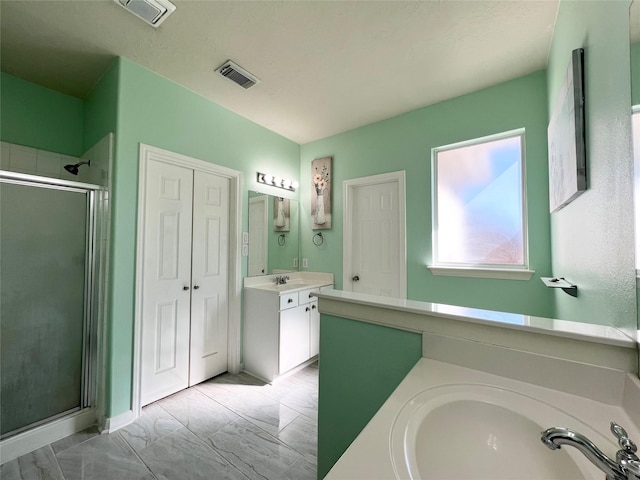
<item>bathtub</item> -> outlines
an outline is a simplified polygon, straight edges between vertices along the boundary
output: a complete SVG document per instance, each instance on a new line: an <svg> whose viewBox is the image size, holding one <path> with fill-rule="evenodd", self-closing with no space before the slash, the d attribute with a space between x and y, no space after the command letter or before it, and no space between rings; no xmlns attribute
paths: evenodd
<svg viewBox="0 0 640 480"><path fill-rule="evenodd" d="M561 450L551 451L540 440L540 433L548 427L559 426L570 428L587 436L606 454L614 458L618 446L609 431L609 421L615 421L626 428L632 439L640 440L640 433L622 408L566 393L462 367L423 358L415 366L339 460L325 478L331 480L381 479L466 480L603 480L605 475L575 449L565 446Z"/></svg>

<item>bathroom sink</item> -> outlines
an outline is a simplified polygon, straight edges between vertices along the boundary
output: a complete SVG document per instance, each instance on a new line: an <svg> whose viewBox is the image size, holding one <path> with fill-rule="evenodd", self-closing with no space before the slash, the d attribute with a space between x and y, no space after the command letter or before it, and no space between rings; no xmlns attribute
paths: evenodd
<svg viewBox="0 0 640 480"><path fill-rule="evenodd" d="M577 479L602 480L602 473L570 449L551 451L540 442L540 432L550 424L567 425L597 439L602 443L610 443L586 425L552 406L518 393L485 385L447 385L426 390L412 398L399 412L393 424L390 443L393 466L397 479L478 480L536 480L547 479L570 480Z"/></svg>

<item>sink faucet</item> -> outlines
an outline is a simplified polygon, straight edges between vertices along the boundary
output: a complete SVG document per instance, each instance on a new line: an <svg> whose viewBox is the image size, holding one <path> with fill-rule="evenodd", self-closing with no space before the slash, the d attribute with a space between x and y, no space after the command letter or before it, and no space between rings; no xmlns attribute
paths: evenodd
<svg viewBox="0 0 640 480"><path fill-rule="evenodd" d="M275 281L276 285L282 285L286 284L287 280L289 280L289 276L285 275L279 276L281 275L277 275L275 278Z"/></svg>
<svg viewBox="0 0 640 480"><path fill-rule="evenodd" d="M634 442L630 440L625 430L615 422L611 422L610 430L618 438L618 443L621 448L616 455L616 461L609 458L585 436L567 428L559 427L550 428L542 432L541 441L552 450L558 449L563 445L573 446L586 456L596 466L606 474L606 480L640 480L640 460L635 454L637 448Z"/></svg>

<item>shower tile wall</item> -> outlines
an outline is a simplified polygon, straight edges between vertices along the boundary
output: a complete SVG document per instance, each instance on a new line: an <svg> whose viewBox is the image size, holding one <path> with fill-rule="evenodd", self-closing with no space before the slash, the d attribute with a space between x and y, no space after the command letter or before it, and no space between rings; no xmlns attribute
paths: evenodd
<svg viewBox="0 0 640 480"><path fill-rule="evenodd" d="M74 181L84 181L76 176L71 174L63 169L64 165L77 163L81 161L80 158L76 157L5 142L0 142L1 147L0 156L0 166L2 170L6 170L18 173L22 173Z"/></svg>

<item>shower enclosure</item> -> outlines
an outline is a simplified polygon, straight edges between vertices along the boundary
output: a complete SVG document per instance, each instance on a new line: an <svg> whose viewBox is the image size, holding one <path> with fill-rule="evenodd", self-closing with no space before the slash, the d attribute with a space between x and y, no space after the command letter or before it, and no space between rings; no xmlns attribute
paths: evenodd
<svg viewBox="0 0 640 480"><path fill-rule="evenodd" d="M99 218L95 214L103 191L99 186L0 171L0 438L4 439L50 421L95 405L97 346L96 312L98 296L95 271L97 254L96 229Z"/></svg>

